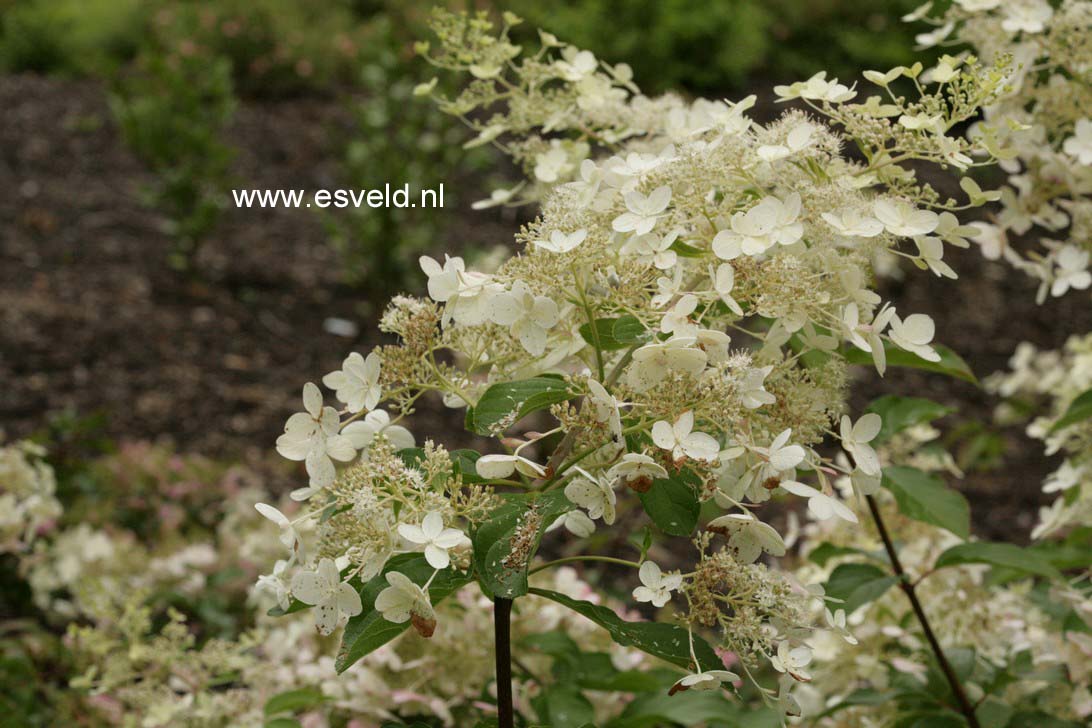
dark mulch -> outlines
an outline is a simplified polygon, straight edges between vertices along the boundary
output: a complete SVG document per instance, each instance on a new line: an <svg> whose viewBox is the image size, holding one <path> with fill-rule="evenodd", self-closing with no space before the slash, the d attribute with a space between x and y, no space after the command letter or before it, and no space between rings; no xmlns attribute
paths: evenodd
<svg viewBox="0 0 1092 728"><path fill-rule="evenodd" d="M366 291L343 287L319 217L307 210L230 210L200 256L200 278L186 278L166 266L172 239L163 232L164 221L140 202L140 191L152 179L117 136L102 87L94 82L18 76L0 78L0 189L0 400L0 425L11 438L33 433L57 412L104 413L109 437L153 439L167 434L183 449L258 461L268 453L285 417L298 406L299 387L336 367L347 352L368 347L377 304ZM1078 295L1037 308L1033 283L967 252L950 256L964 280L958 287L914 270L906 282L884 284L902 312L929 312L938 323L938 338L960 351L980 376L1002 368L1017 343L1026 339L1046 348L1062 345L1067 331L1088 331L1092 318L1086 297ZM338 186L335 141L351 124L343 104L333 100L299 99L275 103L242 105L231 135L239 151L234 171L243 187L326 189ZM961 486L978 506L975 519L983 535L1021 539L1033 521L1041 478L1054 464L1043 460L1039 445L1014 430L1004 432L1008 453L1003 469L970 475ZM856 411L882 391L928 396L958 408L960 417L987 419L995 403L981 389L937 376L895 370L882 381L866 372L853 398ZM465 189L458 209L447 208L451 234L435 248L442 251L461 240L477 243L510 241L515 221L467 210L479 195ZM322 323L331 316L357 322L360 336L345 338L326 333Z"/></svg>

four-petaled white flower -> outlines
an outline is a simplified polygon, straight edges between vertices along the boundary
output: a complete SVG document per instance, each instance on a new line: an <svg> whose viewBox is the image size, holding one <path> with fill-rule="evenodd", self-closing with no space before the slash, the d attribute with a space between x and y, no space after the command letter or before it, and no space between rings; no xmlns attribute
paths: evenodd
<svg viewBox="0 0 1092 728"><path fill-rule="evenodd" d="M635 190L628 191L624 196L627 211L614 219L612 225L613 229L618 232L632 232L638 235L643 235L651 232L659 218L663 215L670 203L672 195L671 187L660 186L646 196Z"/></svg>
<svg viewBox="0 0 1092 728"><path fill-rule="evenodd" d="M522 281L516 281L512 286L510 291L496 294L492 300L492 319L497 324L510 327L511 334L518 338L522 346L533 356L541 356L545 351L547 340L547 331L559 322L558 305L551 299L545 296L535 296L528 286Z"/></svg>
<svg viewBox="0 0 1092 728"><path fill-rule="evenodd" d="M341 431L341 435L349 440L355 449L362 450L369 447L380 436L385 437L396 450L400 450L414 447L416 443L412 433L406 428L400 425L392 424L389 413L382 409L377 409L367 413L363 419L346 425Z"/></svg>
<svg viewBox="0 0 1092 728"><path fill-rule="evenodd" d="M664 333L673 334L677 336L693 336L696 328L690 317L697 308L698 298L692 294L685 294L679 298L675 305L665 313L661 321L660 330Z"/></svg>
<svg viewBox="0 0 1092 728"><path fill-rule="evenodd" d="M428 593L402 573L390 570L385 576L388 586L376 596L375 607L386 621L394 623L402 623L412 620L414 628L424 637L431 637L435 628L435 614Z"/></svg>
<svg viewBox="0 0 1092 728"><path fill-rule="evenodd" d="M703 371L708 361L708 356L705 351L695 347L696 337L675 337L667 341L648 344L641 347L634 352L633 361L627 374L630 385L638 391L646 391L662 381L675 371L695 375Z"/></svg>
<svg viewBox="0 0 1092 728"><path fill-rule="evenodd" d="M316 607L316 626L320 634L327 635L332 633L339 623L342 614L352 617L361 613L363 608L360 596L348 583L342 582L338 569L333 560L324 557L319 563L315 571L302 571L297 573L291 581L291 594L302 602Z"/></svg>
<svg viewBox="0 0 1092 728"><path fill-rule="evenodd" d="M294 525L279 509L264 503L256 503L255 508L262 516L280 527L281 531L280 538L281 543L291 552L298 554L302 544Z"/></svg>
<svg viewBox="0 0 1092 728"><path fill-rule="evenodd" d="M935 362L940 361L940 355L929 345L935 334L935 325L933 321L928 315L919 313L910 315L905 319L901 319L896 315L891 315L889 336L896 345L905 350L915 354L925 360Z"/></svg>
<svg viewBox="0 0 1092 728"><path fill-rule="evenodd" d="M1075 127L1074 135L1066 139L1063 145L1063 152L1077 159L1080 164L1085 166L1092 165L1092 119L1085 118L1077 121Z"/></svg>
<svg viewBox="0 0 1092 728"><path fill-rule="evenodd" d="M632 256L646 262L652 263L657 269L668 270L675 266L678 257L676 252L671 248L678 237L678 233L673 231L664 235L649 233L642 235L635 235L628 239L619 252L624 256Z"/></svg>
<svg viewBox="0 0 1092 728"><path fill-rule="evenodd" d="M403 523L398 526L398 532L406 540L414 544L424 546L424 554L427 562L435 569L444 569L450 565L450 558L448 550L460 545L466 541L466 537L461 530L453 528L445 528L442 516L438 511L431 511L425 516L420 525Z"/></svg>
<svg viewBox="0 0 1092 728"><path fill-rule="evenodd" d="M354 413L364 410L373 410L381 400L382 392L379 382L381 360L377 352L371 352L366 359L358 353L354 352L345 357L341 370L332 372L323 377L323 384L334 391L338 400L345 403L349 412Z"/></svg>
<svg viewBox="0 0 1092 728"><path fill-rule="evenodd" d="M939 216L932 211L919 209L906 201L898 200L878 199L873 206L873 211L876 217L891 234L906 237L913 237L919 235L925 235L934 231L939 223Z"/></svg>
<svg viewBox="0 0 1092 728"><path fill-rule="evenodd" d="M711 275L714 289L721 301L725 303L732 312L739 316L743 316L743 311L739 303L735 301L731 294L734 287L735 278L734 269L730 263L723 263L717 267L715 272Z"/></svg>
<svg viewBox="0 0 1092 728"><path fill-rule="evenodd" d="M588 379L589 395L587 401L591 407L596 421L607 424L614 444L625 445L621 422L620 403L602 384L593 379Z"/></svg>
<svg viewBox="0 0 1092 728"><path fill-rule="evenodd" d="M847 416L843 416L840 425L840 433L843 446L852 456L858 468L867 475L875 476L880 474L880 465L878 457L873 447L869 444L879 433L882 426L882 420L880 416L874 413L866 413L855 423Z"/></svg>
<svg viewBox="0 0 1092 728"><path fill-rule="evenodd" d="M346 462L355 458L356 450L349 438L338 434L340 418L336 409L323 405L321 392L315 384L308 382L303 389L303 403L306 411L294 414L286 421L285 432L276 440L276 450L285 458L296 461L305 461L306 469L310 479L310 487L306 495L310 495L313 490L326 487L333 483L336 473L332 459Z"/></svg>
<svg viewBox="0 0 1092 728"><path fill-rule="evenodd" d="M693 673L678 680L669 690L669 695L673 695L678 692L689 690L714 690L726 683L735 683L740 680L739 676L729 671L723 670L713 670Z"/></svg>
<svg viewBox="0 0 1092 728"><path fill-rule="evenodd" d="M755 153L763 160L771 162L786 158L808 147L812 144L814 134L816 127L807 122L799 122L789 130L784 144L768 145L759 146Z"/></svg>
<svg viewBox="0 0 1092 728"><path fill-rule="evenodd" d="M730 229L719 231L712 241L713 252L721 259L732 260L743 254L751 256L760 254L777 244L790 245L800 240L804 231L803 224L798 221L801 209L801 199L799 193L793 192L784 201L774 196L767 197L745 212L737 212L731 217Z"/></svg>
<svg viewBox="0 0 1092 728"><path fill-rule="evenodd" d="M578 509L574 509L558 517L546 530L548 532L563 527L574 535L580 538L585 538L591 536L595 530L595 524L587 514L583 511Z"/></svg>
<svg viewBox="0 0 1092 728"><path fill-rule="evenodd" d="M886 368L886 352L881 335L895 314L895 309L887 306L880 310L869 324L861 324L859 309L857 303L851 303L842 308L842 322L845 329L846 338L857 347L871 354L878 373L882 376Z"/></svg>
<svg viewBox="0 0 1092 728"><path fill-rule="evenodd" d="M462 258L446 256L442 267L436 260L428 256L420 256L419 264L428 278L427 286L430 298L438 302L445 302L458 293L459 287L459 274L465 271L465 264Z"/></svg>
<svg viewBox="0 0 1092 728"><path fill-rule="evenodd" d="M607 525L613 524L616 516L616 496L610 484L603 479L597 478L579 468L574 468L579 472L578 476L573 478L565 487L564 492L569 501L578 506L586 509L589 517L593 519L602 518Z"/></svg>
<svg viewBox="0 0 1092 728"><path fill-rule="evenodd" d="M765 390L764 385L765 379L773 369L772 364L764 367L748 369L744 374L739 385L739 393L743 406L748 409L756 409L767 404L772 404L777 401L774 395Z"/></svg>
<svg viewBox="0 0 1092 728"><path fill-rule="evenodd" d="M1043 32L1053 16L1053 7L1045 0L1020 0L1005 3L1005 16L1002 20L1001 27L1007 33L1015 34L1020 32L1033 34Z"/></svg>
<svg viewBox="0 0 1092 728"><path fill-rule="evenodd" d="M1089 251L1080 249L1074 245L1066 245L1059 250L1055 259L1057 268L1053 275L1053 280L1051 284L1051 294L1056 297L1064 295L1069 289L1080 290L1088 289L1092 283L1092 274L1088 270L1090 258Z"/></svg>
<svg viewBox="0 0 1092 728"><path fill-rule="evenodd" d="M709 522L707 529L714 532L722 533L728 537L728 546L734 553L739 562L748 564L756 561L764 550L774 556L783 556L786 551L786 544L777 530L748 513L734 513L718 517Z"/></svg>
<svg viewBox="0 0 1092 728"><path fill-rule="evenodd" d="M919 251L920 259L915 261L921 268L927 268L939 277L954 279L958 277L954 270L943 260L943 243L939 238L931 236L919 236L913 239Z"/></svg>
<svg viewBox="0 0 1092 728"><path fill-rule="evenodd" d="M651 431L652 440L660 448L669 451L676 463L688 457L711 462L717 461L720 450L718 442L711 436L705 433L692 431L694 426L694 411L687 411L680 415L674 423L659 421L653 424Z"/></svg>
<svg viewBox="0 0 1092 728"><path fill-rule="evenodd" d="M847 619L844 609L839 609L833 613L828 607L825 611L826 622L829 628L844 639L848 644L853 645L858 644L858 640L850 633L847 627Z"/></svg>
<svg viewBox="0 0 1092 728"><path fill-rule="evenodd" d="M671 593L679 588L682 583L682 575L675 573L663 574L660 567L654 562L646 561L640 565L639 576L642 586L636 587L632 593L634 599L638 602L651 602L656 608L663 607L671 598Z"/></svg>
<svg viewBox="0 0 1092 728"><path fill-rule="evenodd" d="M770 658L771 664L777 672L786 673L799 682L810 682L811 676L803 669L811 662L812 654L810 649L803 645L794 648L788 641L782 641L778 646L777 654Z"/></svg>
<svg viewBox="0 0 1092 728"><path fill-rule="evenodd" d="M516 471L527 477L544 477L546 473L545 468L530 460L517 455L491 454L480 457L475 464L478 475L487 479L499 479L506 478Z"/></svg>
<svg viewBox="0 0 1092 728"><path fill-rule="evenodd" d="M806 81L794 83L788 86L780 85L774 87L774 91L780 101L798 98L836 103L842 103L853 99L857 94L852 88L839 83L837 79L827 80L825 70L817 73Z"/></svg>
<svg viewBox="0 0 1092 728"><path fill-rule="evenodd" d="M792 494L808 499L808 509L819 520L826 520L833 516L840 518L849 522L858 523L856 514L835 497L826 495L817 489L796 481L784 480L780 482L780 487Z"/></svg>
<svg viewBox="0 0 1092 728"><path fill-rule="evenodd" d="M806 455L805 449L799 445L787 444L792 432L791 428L783 431L777 435L768 448L755 448L756 452L763 456L768 462L770 467L779 472L787 471L793 469L803 461Z"/></svg>
<svg viewBox="0 0 1092 728"><path fill-rule="evenodd" d="M573 250L585 241L587 234L587 229L580 229L570 233L566 233L556 230L552 231L549 240L537 240L533 241L536 247L555 253L565 253Z"/></svg>
<svg viewBox="0 0 1092 728"><path fill-rule="evenodd" d="M651 486L653 480L667 478L668 474L666 469L649 456L641 453L626 453L619 462L610 468L607 475L612 484L619 481L639 492L646 492Z"/></svg>
<svg viewBox="0 0 1092 728"><path fill-rule="evenodd" d="M837 213L822 213L820 217L840 234L847 237L872 238L884 232L884 224L879 220L854 209L847 209Z"/></svg>

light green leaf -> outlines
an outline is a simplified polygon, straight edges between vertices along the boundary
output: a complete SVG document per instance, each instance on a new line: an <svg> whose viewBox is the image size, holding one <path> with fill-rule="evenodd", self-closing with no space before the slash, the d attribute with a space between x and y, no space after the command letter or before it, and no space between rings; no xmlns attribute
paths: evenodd
<svg viewBox="0 0 1092 728"><path fill-rule="evenodd" d="M940 344L933 344L933 347L941 357L939 362L930 362L916 355L901 349L889 342L884 341L887 367L905 367L940 373L978 385L978 380L966 362L957 354L949 348ZM849 363L872 366L873 362L871 353L849 346L843 353Z"/></svg>
<svg viewBox="0 0 1092 728"><path fill-rule="evenodd" d="M299 689L283 692L273 696L266 703L264 707L264 714L269 716L287 712L293 713L316 706L324 702L326 698L320 689L312 687L305 687Z"/></svg>
<svg viewBox="0 0 1092 728"><path fill-rule="evenodd" d="M894 584L898 582L898 577L894 576L874 565L861 563L845 563L835 568L825 586L825 595L843 600L836 608L844 608L847 614L851 614L861 606L880 597Z"/></svg>
<svg viewBox="0 0 1092 728"><path fill-rule="evenodd" d="M897 433L917 425L927 423L953 412L950 408L927 399L912 397L901 397L893 395L887 395L874 400L865 411L880 415L883 421L882 428L872 444L877 445L888 440Z"/></svg>
<svg viewBox="0 0 1092 728"><path fill-rule="evenodd" d="M559 516L573 508L561 489L544 493L504 494L505 502L493 511L487 519L472 534L475 567L480 585L487 595L512 599L527 594L528 582L527 570L545 529ZM517 529L537 521L538 526L525 553L519 563L506 563L512 549L512 541Z"/></svg>
<svg viewBox="0 0 1092 728"><path fill-rule="evenodd" d="M566 382L558 376L543 375L529 379L495 383L487 389L475 406L468 408L465 422L466 428L480 435L489 435L507 428L526 415L571 398Z"/></svg>
<svg viewBox="0 0 1092 728"><path fill-rule="evenodd" d="M419 585L425 584L435 571L420 553L394 555L387 563L382 572L364 585L360 592L363 610L360 614L349 619L343 633L342 642L335 661L336 671L340 674L363 657L396 637L409 628L410 622L398 624L385 620L375 608L375 600L381 591L389 585L384 575L391 571L397 571L406 575L410 580ZM470 582L470 575L449 568L440 571L433 579L429 589L430 600L434 606L455 591Z"/></svg>
<svg viewBox="0 0 1092 728"><path fill-rule="evenodd" d="M1072 401L1063 416L1049 429L1052 434L1071 425L1086 419L1092 418L1092 388L1081 394Z"/></svg>
<svg viewBox="0 0 1092 728"><path fill-rule="evenodd" d="M936 569L962 564L981 563L1011 569L1052 579L1059 579L1063 576L1043 555L1035 551L1012 544L1005 543L974 542L956 545L943 552L938 558L935 564Z"/></svg>
<svg viewBox="0 0 1092 728"><path fill-rule="evenodd" d="M970 514L968 502L960 493L947 487L942 480L914 468L899 466L884 468L882 484L893 493L901 513L907 517L944 528L962 538L968 538L970 531Z"/></svg>
<svg viewBox="0 0 1092 728"><path fill-rule="evenodd" d="M697 478L690 471L683 471L667 479L655 479L648 491L639 494L644 509L654 523L667 534L677 536L689 536L696 527L700 513L700 506L696 490Z"/></svg>
<svg viewBox="0 0 1092 728"><path fill-rule="evenodd" d="M632 646L654 656L688 670L695 669L690 654L688 630L678 625L656 622L629 622L620 618L612 609L585 601L574 599L558 592L531 587L529 593L552 600L588 618L608 631L615 642L623 646ZM694 651L702 670L721 669L723 664L710 645L700 635L693 635Z"/></svg>
<svg viewBox="0 0 1092 728"><path fill-rule="evenodd" d="M590 344L599 346L601 350L618 350L627 348L643 340L646 334L646 330L640 320L630 314L617 318L596 319L594 331L590 323L582 325L579 330L582 338Z"/></svg>

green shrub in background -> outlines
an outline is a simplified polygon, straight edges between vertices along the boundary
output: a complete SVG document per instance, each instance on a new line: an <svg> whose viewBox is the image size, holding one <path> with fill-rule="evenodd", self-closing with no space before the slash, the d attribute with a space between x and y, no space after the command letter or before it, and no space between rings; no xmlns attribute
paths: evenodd
<svg viewBox="0 0 1092 728"><path fill-rule="evenodd" d="M151 4L143 0L0 0L0 67L6 70L83 75L111 72L136 54Z"/></svg>
<svg viewBox="0 0 1092 728"><path fill-rule="evenodd" d="M522 28L541 26L604 59L631 64L646 93L681 87L696 92L741 91L756 80L785 80L807 77L820 70L847 77L857 77L861 68L885 68L913 61L913 29L898 19L920 3L916 0L873 0L865 3L848 0L725 0L713 3L697 0L493 0L497 10L512 10L529 21Z"/></svg>
<svg viewBox="0 0 1092 728"><path fill-rule="evenodd" d="M218 221L226 202L230 178L229 168L234 152L222 140L223 131L232 117L236 104L232 88L231 63L225 58L194 53L175 53L150 49L141 55L135 68L118 81L112 101L112 108L126 142L156 174L157 179L149 191L149 202L163 212L169 220L169 232L175 237L176 245L169 262L178 270L191 270L201 243Z"/></svg>

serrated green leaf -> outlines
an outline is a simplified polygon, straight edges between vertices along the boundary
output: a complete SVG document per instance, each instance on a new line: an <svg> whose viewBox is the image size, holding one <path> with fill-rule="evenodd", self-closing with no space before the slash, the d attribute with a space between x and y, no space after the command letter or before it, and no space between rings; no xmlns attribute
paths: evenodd
<svg viewBox="0 0 1092 728"><path fill-rule="evenodd" d="M493 434L497 430L503 430L528 414L567 400L571 397L566 383L560 376L542 375L530 379L496 383L489 387L475 405L467 410L465 424L468 430L483 435Z"/></svg>
<svg viewBox="0 0 1092 728"><path fill-rule="evenodd" d="M949 348L940 344L932 345L940 356L940 362L930 362L912 353L902 350L890 342L884 341L887 367L895 367L914 368L943 374L978 385L978 380L966 362L957 354ZM849 363L873 366L872 354L854 347L848 347L842 352Z"/></svg>
<svg viewBox="0 0 1092 728"><path fill-rule="evenodd" d="M398 624L385 620L375 608L375 600L381 591L389 585L384 575L391 571L397 571L406 575L410 580L419 585L425 584L435 571L420 553L394 555L387 563L382 572L364 585L360 591L363 609L360 614L349 619L342 636L342 642L335 661L336 671L340 674L363 657L396 637L409 628L410 622ZM449 568L440 571L433 579L429 589L430 600L434 606L458 589L471 582L470 575Z"/></svg>
<svg viewBox="0 0 1092 728"><path fill-rule="evenodd" d="M679 625L656 622L629 622L622 619L610 608L575 599L551 590L531 588L528 593L552 600L588 618L608 631L615 642L623 646L631 646L685 669L693 670L688 631ZM702 670L721 669L723 663L708 643L698 635L693 635L695 654Z"/></svg>
<svg viewBox="0 0 1092 728"><path fill-rule="evenodd" d="M917 425L931 422L953 412L951 408L923 398L886 395L875 400L867 407L866 412L876 413L881 417L883 422L880 432L873 441L874 446L884 442L897 433Z"/></svg>
<svg viewBox="0 0 1092 728"><path fill-rule="evenodd" d="M655 479L647 492L640 493L639 496L645 511L656 526L669 535L682 536L689 536L696 528L700 512L700 503L697 496L696 487L698 479L688 471L684 471L665 479Z"/></svg>
<svg viewBox="0 0 1092 728"><path fill-rule="evenodd" d="M621 317L597 319L593 330L591 323L582 325L579 330L582 338L590 344L599 346L601 350L618 350L627 348L643 340L646 334L646 330L640 320L630 314Z"/></svg>
<svg viewBox="0 0 1092 728"><path fill-rule="evenodd" d="M899 466L884 468L882 484L893 493L901 513L907 517L944 528L961 538L970 537L970 515L969 506L962 494L946 486L941 479L914 468Z"/></svg>
<svg viewBox="0 0 1092 728"><path fill-rule="evenodd" d="M573 508L561 489L544 493L503 494L505 502L493 511L490 515L471 535L474 552L474 562L479 583L487 596L513 599L527 593L528 583L527 569L545 529L559 516ZM528 551L520 562L515 564L505 563L512 550L512 540L518 528L526 523L533 508L538 527Z"/></svg>
<svg viewBox="0 0 1092 728"><path fill-rule="evenodd" d="M1063 416L1057 420L1049 430L1053 433L1084 420L1092 417L1092 389L1089 389L1078 396L1072 401Z"/></svg>
<svg viewBox="0 0 1092 728"><path fill-rule="evenodd" d="M1059 579L1063 576L1043 555L1030 549L1007 543L972 542L957 545L948 549L937 558L934 569L963 564L980 563L1011 569L1052 579Z"/></svg>
<svg viewBox="0 0 1092 728"><path fill-rule="evenodd" d="M861 563L845 563L835 568L825 586L826 595L843 601L836 608L843 608L850 615L861 606L882 596L890 587L898 582L898 578L874 565Z"/></svg>

